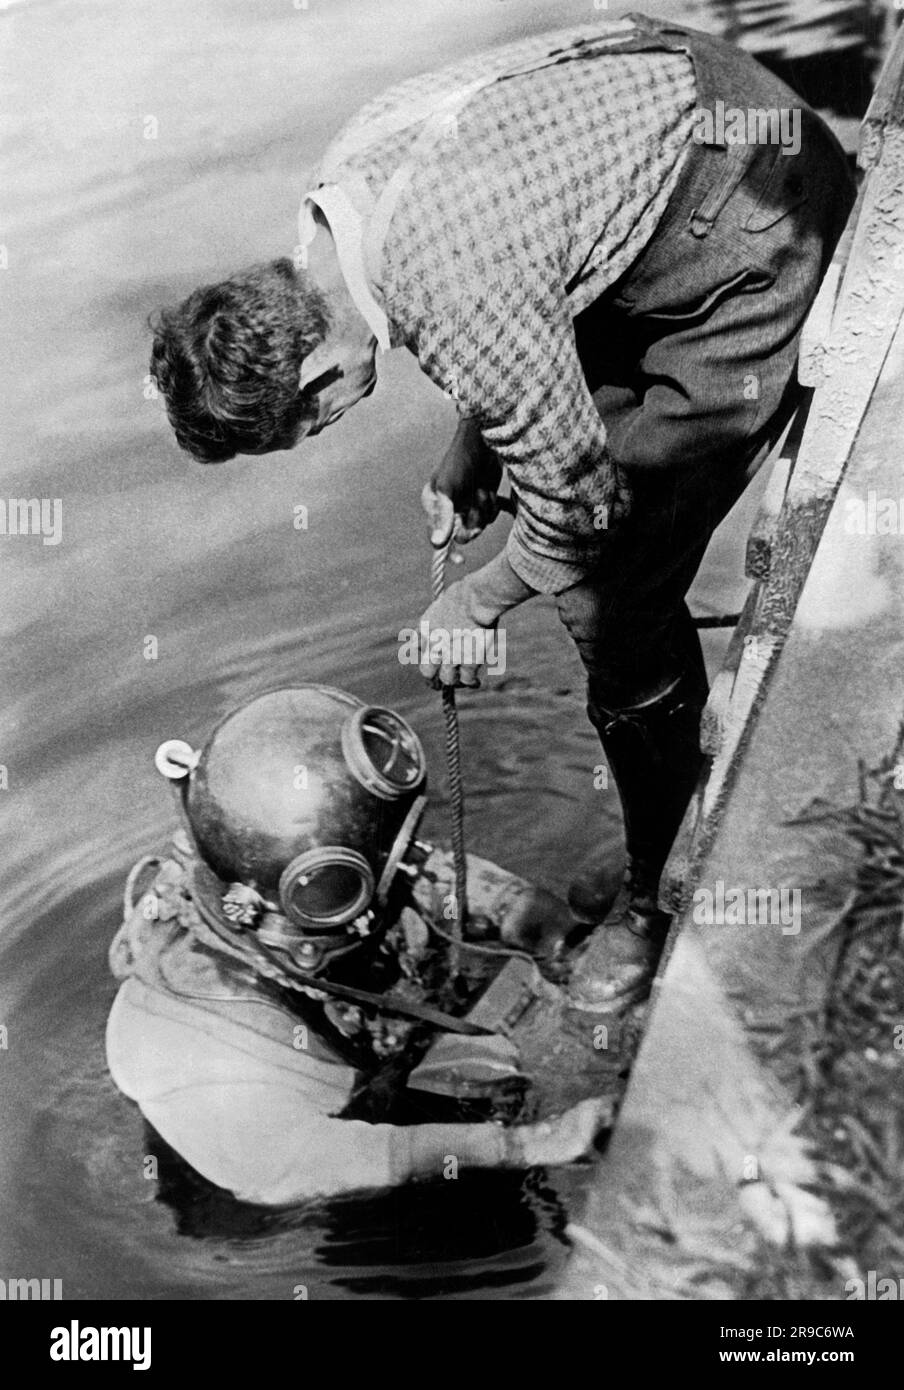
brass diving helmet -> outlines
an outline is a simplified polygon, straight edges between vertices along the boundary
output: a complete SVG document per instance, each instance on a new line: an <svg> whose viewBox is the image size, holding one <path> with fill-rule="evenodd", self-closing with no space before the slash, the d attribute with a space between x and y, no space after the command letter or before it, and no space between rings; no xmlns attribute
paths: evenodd
<svg viewBox="0 0 904 1390"><path fill-rule="evenodd" d="M367 705L339 689L309 683L262 694L222 719L198 754L182 740L168 740L157 749L156 768L178 786L181 803L201 861L193 877L193 894L206 914L231 931L254 931L259 941L285 955L302 970L313 974L357 947L372 932L379 910L413 840L425 803L426 766L422 744L408 723L389 708Z"/></svg>

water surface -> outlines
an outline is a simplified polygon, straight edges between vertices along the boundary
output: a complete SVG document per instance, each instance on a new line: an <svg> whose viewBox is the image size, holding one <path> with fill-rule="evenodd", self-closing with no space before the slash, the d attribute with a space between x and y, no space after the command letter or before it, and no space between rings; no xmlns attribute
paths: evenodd
<svg viewBox="0 0 904 1390"><path fill-rule="evenodd" d="M199 284L255 260L292 252L297 204L319 150L348 113L383 84L509 36L586 17L586 1L519 5L473 0L312 0L307 8L232 0L36 0L0 14L7 134L1 159L9 269L2 276L6 381L1 494L62 499L62 544L45 547L37 536L0 539L4 584L1 754L10 782L0 799L5 859L0 885L0 1020L9 1031L0 1059L0 1275L63 1278L66 1297L292 1298L303 1284L313 1297L512 1296L546 1291L566 1250L561 1234L568 1186L498 1178L336 1202L267 1217L200 1195L186 1219L143 1174L149 1142L137 1110L117 1094L103 1067L103 1026L115 988L104 963L127 868L140 853L158 848L174 818L168 794L151 761L164 736L200 743L214 722L233 706L278 683L326 681L401 710L421 733L434 791L426 832L440 837L446 824L438 698L396 660L398 628L416 622L428 599L429 557L418 493L455 425L449 404L397 353L382 363L378 392L301 452L204 469L176 451L158 401L146 398L147 313ZM461 703L471 849L559 890L619 837L614 794L593 789L600 752L584 713L580 666L547 600L520 609L508 623L508 674ZM724 529L698 586L697 611L730 609L741 595L740 521ZM478 564L503 543L503 524L472 550ZM298 504L308 507L308 530L292 525Z"/></svg>

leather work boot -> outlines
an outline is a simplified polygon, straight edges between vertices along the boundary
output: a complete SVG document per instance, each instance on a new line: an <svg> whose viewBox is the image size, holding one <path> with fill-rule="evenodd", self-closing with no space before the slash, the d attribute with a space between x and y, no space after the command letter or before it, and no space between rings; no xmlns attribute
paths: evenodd
<svg viewBox="0 0 904 1390"><path fill-rule="evenodd" d="M640 1001L649 992L666 940L671 919L668 914L631 905L630 900L610 914L595 930L571 977L568 990L571 1007L594 1013L617 1013Z"/></svg>
<svg viewBox="0 0 904 1390"><path fill-rule="evenodd" d="M620 854L607 860L598 868L573 882L568 889L567 901L573 915L579 922L598 923L604 920L614 905L625 884L626 864L624 855Z"/></svg>
<svg viewBox="0 0 904 1390"><path fill-rule="evenodd" d="M569 989L572 1006L592 1012L618 1012L648 993L666 938L671 918L657 908L659 877L704 762L699 746L699 719L709 689L695 632L685 671L665 691L643 703L616 711L597 708L591 712L622 802L628 862L623 893L593 933L572 973Z"/></svg>

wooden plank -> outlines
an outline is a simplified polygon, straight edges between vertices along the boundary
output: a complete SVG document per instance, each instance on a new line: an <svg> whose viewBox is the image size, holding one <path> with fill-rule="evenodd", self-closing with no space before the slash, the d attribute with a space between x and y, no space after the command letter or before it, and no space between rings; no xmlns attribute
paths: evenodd
<svg viewBox="0 0 904 1390"><path fill-rule="evenodd" d="M711 756L715 755L721 745L721 735L727 716L736 675L743 656L745 641L752 629L758 601L758 590L755 585L748 594L744 606L725 653L721 667L714 680L705 706L701 716L700 747L703 752Z"/></svg>
<svg viewBox="0 0 904 1390"><path fill-rule="evenodd" d="M747 540L745 555L745 573L749 579L764 580L770 572L773 544L777 525L784 501L794 460L791 454L785 452L775 461L756 516Z"/></svg>
<svg viewBox="0 0 904 1390"><path fill-rule="evenodd" d="M854 232L862 211L866 180L862 180L855 202L830 264L803 328L799 353L798 378L801 385L812 387L820 386L825 379L825 356L837 307L839 290L849 261L854 238Z"/></svg>
<svg viewBox="0 0 904 1390"><path fill-rule="evenodd" d="M737 766L740 753L750 736L753 714L765 691L768 678L772 671L781 646L780 637L754 633L747 636L744 652L733 685L730 702L721 728L719 745L714 754L710 774L704 787L701 809L702 820L710 819L723 803Z"/></svg>
<svg viewBox="0 0 904 1390"><path fill-rule="evenodd" d="M872 169L878 162L882 155L886 131L891 128L904 126L904 28L899 28L879 78L874 94L862 123L858 155L858 163L862 169Z"/></svg>
<svg viewBox="0 0 904 1390"><path fill-rule="evenodd" d="M815 387L823 381L824 357L831 330L831 326L844 267L839 261L832 260L802 331L798 368L798 379L801 385Z"/></svg>
<svg viewBox="0 0 904 1390"><path fill-rule="evenodd" d="M730 760L722 760L714 775L713 766L723 748L731 717L732 694L745 648L745 642L756 623L756 614L760 596L760 586L754 585L749 592L701 716L700 747L710 760L704 768L676 836L661 878L660 905L665 912L678 913L683 909L688 885L694 882L695 868L709 843L715 828L712 823L713 793L718 787L718 801L726 794L732 772ZM715 775L714 781L704 810L705 791Z"/></svg>
<svg viewBox="0 0 904 1390"><path fill-rule="evenodd" d="M782 646L782 638L745 633L746 646L732 680L732 688L727 699L721 696L717 711L707 706L707 724L705 729L701 720L701 746L712 760L705 769L680 827L662 875L659 898L660 907L669 913L680 914L686 907L699 876L699 868L709 851L719 829L723 815L755 726L756 715L766 696ZM712 690L717 691L718 676Z"/></svg>
<svg viewBox="0 0 904 1390"><path fill-rule="evenodd" d="M904 309L904 130L887 130L883 158L868 176L823 360L822 379L807 417L796 464L790 475L784 506L775 528L770 553L770 569L762 606L763 631L774 635L787 630L826 519Z"/></svg>

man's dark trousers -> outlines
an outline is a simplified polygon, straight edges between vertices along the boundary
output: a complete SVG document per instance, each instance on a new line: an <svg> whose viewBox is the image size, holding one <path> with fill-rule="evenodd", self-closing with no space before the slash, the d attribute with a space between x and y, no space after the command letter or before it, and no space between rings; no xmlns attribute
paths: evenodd
<svg viewBox="0 0 904 1390"><path fill-rule="evenodd" d="M854 201L854 187L844 154L828 128L793 92L746 54L714 38L643 20L647 45L687 51L695 64L699 110L759 109L791 112L783 131L800 133L800 152L784 153L781 143L692 144L668 208L645 250L620 280L576 321L577 347L608 430L611 454L633 491L632 515L612 530L600 569L558 598L558 608L588 672L588 713L599 732L622 799L635 898L654 899L659 873L699 772L698 726L707 687L700 646L684 600L712 534L789 422L800 395L796 374L800 332Z"/></svg>

